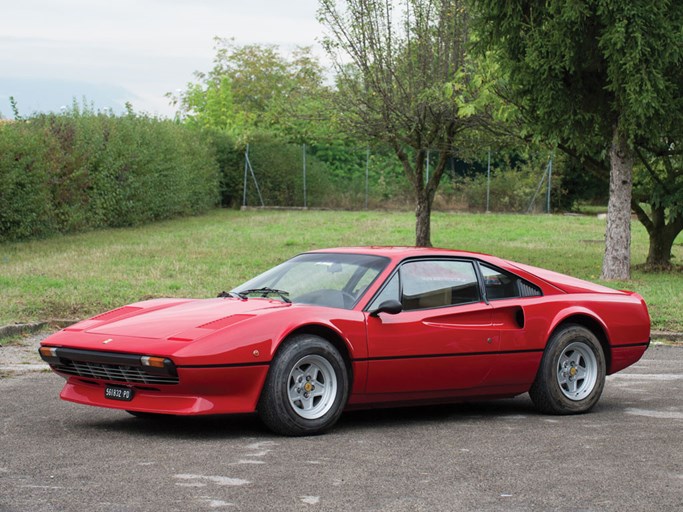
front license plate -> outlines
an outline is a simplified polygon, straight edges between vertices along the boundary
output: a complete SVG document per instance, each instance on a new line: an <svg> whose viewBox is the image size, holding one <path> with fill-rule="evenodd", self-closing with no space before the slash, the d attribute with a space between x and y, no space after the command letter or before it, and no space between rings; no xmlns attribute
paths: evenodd
<svg viewBox="0 0 683 512"><path fill-rule="evenodd" d="M104 394L105 398L116 400L125 401L129 401L133 399L134 393L134 389L124 387L106 386Z"/></svg>

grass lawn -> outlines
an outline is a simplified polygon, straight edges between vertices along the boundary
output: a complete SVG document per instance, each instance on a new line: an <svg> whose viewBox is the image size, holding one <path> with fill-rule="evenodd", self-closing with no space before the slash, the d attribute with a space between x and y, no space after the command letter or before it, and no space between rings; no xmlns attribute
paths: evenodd
<svg viewBox="0 0 683 512"><path fill-rule="evenodd" d="M35 241L0 245L0 324L60 318L80 319L131 302L152 297L171 296L212 297L222 290L228 290L269 267L300 252L316 248L353 245L412 245L414 241L414 215L406 212L270 211L250 211L216 210L207 215L170 221L129 229L112 229ZM436 246L483 252L596 281L600 275L605 221L592 217L443 213L433 213L432 242ZM644 296L650 308L654 330L683 331L683 273L645 273L634 269L631 281L604 283L615 288L634 290ZM647 251L647 236L641 224L633 223L632 263L644 263ZM680 236L674 250L675 262L683 262L683 244Z"/></svg>

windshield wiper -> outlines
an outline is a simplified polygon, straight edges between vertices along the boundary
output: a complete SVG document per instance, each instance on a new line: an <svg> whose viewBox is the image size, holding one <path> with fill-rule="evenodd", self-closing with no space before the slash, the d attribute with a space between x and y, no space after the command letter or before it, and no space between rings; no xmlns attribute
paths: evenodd
<svg viewBox="0 0 683 512"><path fill-rule="evenodd" d="M279 296L284 302L289 303L293 302L288 298L289 292L282 290L274 289L267 287L261 287L263 288L249 289L235 293L241 298L246 299L248 295L253 294L261 294L261 296L265 298L270 294L274 294Z"/></svg>
<svg viewBox="0 0 683 512"><path fill-rule="evenodd" d="M231 291L227 292L223 291L219 293L217 297L220 298L224 298L228 297L237 298L243 300L247 298L239 294Z"/></svg>

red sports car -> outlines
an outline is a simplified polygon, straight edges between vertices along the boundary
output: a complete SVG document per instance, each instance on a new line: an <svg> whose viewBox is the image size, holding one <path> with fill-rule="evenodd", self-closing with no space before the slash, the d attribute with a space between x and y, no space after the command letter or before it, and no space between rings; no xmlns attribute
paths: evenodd
<svg viewBox="0 0 683 512"><path fill-rule="evenodd" d="M611 289L560 274L482 254L440 249L400 247L369 247L319 250L301 254L214 299L155 299L128 305L75 324L43 340L40 354L54 371L67 379L60 398L78 403L126 410L135 415L193 415L258 412L265 424L275 432L287 435L316 434L331 428L345 408L432 403L515 396L527 392L540 411L553 414L583 413L594 407L602 392L606 376L637 362L649 345L650 322L646 304L639 294Z"/></svg>

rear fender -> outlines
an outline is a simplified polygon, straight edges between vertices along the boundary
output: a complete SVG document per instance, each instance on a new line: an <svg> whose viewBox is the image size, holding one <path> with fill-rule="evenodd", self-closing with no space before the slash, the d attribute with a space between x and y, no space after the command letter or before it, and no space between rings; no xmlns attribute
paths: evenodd
<svg viewBox="0 0 683 512"><path fill-rule="evenodd" d="M578 306L572 306L558 312L553 319L546 334L546 344L559 325L560 325L573 317L587 317L595 323L597 323L600 327L604 336L604 340L609 346L611 343L608 328L602 320L592 311L584 307ZM599 333L594 333L600 337Z"/></svg>
<svg viewBox="0 0 683 512"><path fill-rule="evenodd" d="M588 309L580 306L574 306L561 311L554 317L546 334L546 345L555 331L564 323L573 323L584 326L595 334L602 346L606 364L608 368L611 366L612 358L612 349L609 331L604 323L595 313Z"/></svg>

